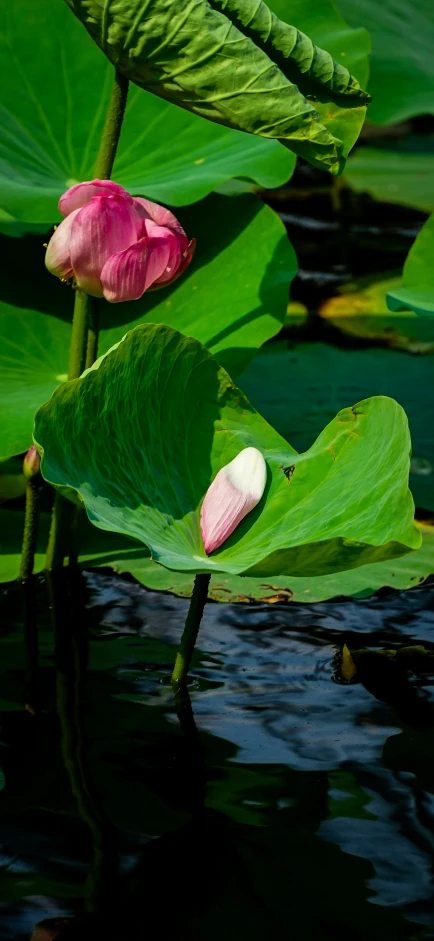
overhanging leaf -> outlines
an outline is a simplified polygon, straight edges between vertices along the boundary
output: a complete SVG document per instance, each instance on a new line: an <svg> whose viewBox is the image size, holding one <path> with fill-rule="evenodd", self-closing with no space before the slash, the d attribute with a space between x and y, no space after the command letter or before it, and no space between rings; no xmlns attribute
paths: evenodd
<svg viewBox="0 0 434 941"><path fill-rule="evenodd" d="M368 29L349 27L338 10L333 0L312 0L308 3L304 0L271 0L270 7L282 21L289 20L299 30L308 35L316 45L327 50L336 62L344 64L357 78L363 88L367 85L369 73L369 57L371 45ZM342 101L323 101L321 95L312 100L322 122L334 135L344 142L344 155L346 156L358 138L363 120L363 114L360 107L348 107L349 101L344 107ZM367 113L370 116L371 104Z"/></svg>
<svg viewBox="0 0 434 941"><path fill-rule="evenodd" d="M434 62L432 52L434 41L434 14L431 0L414 0L411 4L406 0L337 0L340 10L351 26L363 26L369 31L372 41L371 74L369 82L369 90L372 95L372 105L369 109L369 120L377 124L388 124L400 122L415 116L434 113L434 100L432 90L434 82Z"/></svg>
<svg viewBox="0 0 434 941"><path fill-rule="evenodd" d="M102 6L92 0L65 0L118 70L140 86L162 97L218 123L270 139L276 139L317 166L338 173L343 169L345 146L332 130L334 115L330 116L330 131L321 123L317 111L303 94L314 95L324 102L337 98L350 107L361 106L360 119L363 120L363 106L369 98L341 63L335 64L327 53L314 47L310 39L291 26L278 20L264 3L256 0L197 0L180 4L177 0L149 0L144 7L140 0L123 0L118 4Z"/></svg>
<svg viewBox="0 0 434 941"><path fill-rule="evenodd" d="M297 269L295 255L277 215L251 194L233 200L212 194L207 200L178 212L186 231L197 237L196 255L188 273L171 287L144 295L140 301L114 305L100 302L100 352L104 352L120 339L130 327L147 319L164 322L198 339L215 353L233 375L237 375L247 364L258 347L278 331L285 319L289 284ZM27 449L30 443L34 412L66 377L74 291L47 273L43 263L43 237L21 239L0 239L4 270L0 291L5 303L0 305L0 456L6 457ZM26 277L22 272L25 257Z"/></svg>
<svg viewBox="0 0 434 941"><path fill-rule="evenodd" d="M300 455L257 413L208 351L195 341L161 325L140 325L81 378L59 388L36 416L35 439L44 453L42 467L45 478L56 486L69 486L80 494L91 520L102 528L130 535L147 544L156 560L177 571L222 572L257 576L323 574L402 554L420 545L421 538L413 524L413 502L407 487L410 443L406 415L394 400L378 397L344 410L324 430L310 450ZM199 530L199 509L204 495L216 472L246 446L259 447L267 461L269 478L263 500L222 547L209 558L204 553Z"/></svg>
<svg viewBox="0 0 434 941"><path fill-rule="evenodd" d="M412 310L417 314L430 317L434 316L434 268L433 264L434 252L434 213L423 226L408 254L403 271L402 286L394 289L387 294L387 302L390 310L394 311L407 310Z"/></svg>
<svg viewBox="0 0 434 941"><path fill-rule="evenodd" d="M113 70L63 3L58 0L17 0L12 4L4 4L0 13L0 206L16 219L36 223L51 223L59 218L57 205L60 195L74 182L91 179L110 91ZM172 205L182 205L202 198L218 185L235 176L241 176L263 187L275 187L287 181L293 172L296 157L274 141L244 134L212 123L132 86L130 92L113 177L127 188Z"/></svg>

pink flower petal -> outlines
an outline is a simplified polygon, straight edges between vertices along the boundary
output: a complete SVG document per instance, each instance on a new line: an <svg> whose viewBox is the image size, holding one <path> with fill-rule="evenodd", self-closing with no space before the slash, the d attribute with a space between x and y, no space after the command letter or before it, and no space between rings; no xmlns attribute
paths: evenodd
<svg viewBox="0 0 434 941"><path fill-rule="evenodd" d="M187 249L181 257L180 263L176 271L172 276L168 278L164 275L153 284L150 290L155 290L160 289L163 285L168 286L178 279L184 272L192 261L196 245L196 240L192 239L188 244Z"/></svg>
<svg viewBox="0 0 434 941"><path fill-rule="evenodd" d="M89 202L93 196L102 194L123 196L130 205L133 201L128 192L120 185L110 180L93 180L80 183L73 186L62 195L59 201L58 207L62 215L66 216L76 209L80 208Z"/></svg>
<svg viewBox="0 0 434 941"><path fill-rule="evenodd" d="M159 226L152 222L147 223L147 233L149 237L166 238L169 248L169 256L166 268L161 276L155 280L154 285L165 283L171 281L175 276L181 262L181 250L179 236L167 227Z"/></svg>
<svg viewBox="0 0 434 941"><path fill-rule="evenodd" d="M45 265L50 272L56 276L65 280L71 277L73 273L70 252L70 241L73 222L79 210L74 210L71 214L60 223L56 229L48 244L45 256Z"/></svg>
<svg viewBox="0 0 434 941"><path fill-rule="evenodd" d="M104 296L111 304L140 298L150 286L166 269L170 254L169 240L165 238L144 237L125 250L111 256L105 264L101 274L101 280Z"/></svg>
<svg viewBox="0 0 434 941"><path fill-rule="evenodd" d="M177 233L180 238L180 242L181 252L184 252L188 244L188 239L184 230L181 225L172 212L165 208L141 197L133 197L134 206L144 219L149 219L158 226L166 227ZM146 234L151 234L148 230Z"/></svg>
<svg viewBox="0 0 434 941"><path fill-rule="evenodd" d="M107 260L113 255L127 248L136 242L140 221L132 205L128 204L122 196L94 196L91 201L80 209L74 219L72 227L70 246L72 267L79 287L91 295L99 297L103 296L100 278L102 270Z"/></svg>
<svg viewBox="0 0 434 941"><path fill-rule="evenodd" d="M263 456L256 448L250 447L244 449L227 465L220 470L206 493L201 510L200 523L205 552L209 554L222 545L234 531L241 521L261 500L266 485L266 466Z"/></svg>

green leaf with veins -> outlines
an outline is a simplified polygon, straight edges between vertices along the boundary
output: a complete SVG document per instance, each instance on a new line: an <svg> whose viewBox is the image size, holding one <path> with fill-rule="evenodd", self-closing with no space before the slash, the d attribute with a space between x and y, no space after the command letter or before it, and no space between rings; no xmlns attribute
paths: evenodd
<svg viewBox="0 0 434 941"><path fill-rule="evenodd" d="M277 140L318 167L338 174L343 168L345 155L355 139L352 125L350 142L334 136L334 113L320 115L305 95L325 102L335 101L351 109L358 108L358 134L369 97L342 64L337 64L327 52L316 47L309 38L294 27L279 20L262 0L150 0L143 6L142 0L122 0L118 3L101 5L97 0L65 0L114 65L134 83L184 108L223 125L262 137Z"/></svg>
<svg viewBox="0 0 434 941"><path fill-rule="evenodd" d="M257 576L324 574L399 555L420 546L421 538L413 523L414 504L408 488L410 441L405 413L395 401L379 396L340 411L308 451L299 455L254 409L209 352L196 341L162 325L139 325L79 379L61 386L36 415L34 437L43 454L42 473L52 485L73 488L84 501L90 520L102 528L130 535L148 545L154 559L175 571L219 572ZM218 551L207 558L200 537L199 514L203 496L218 470L246 446L256 446L264 455L269 473L263 499Z"/></svg>
<svg viewBox="0 0 434 941"><path fill-rule="evenodd" d="M111 86L113 69L63 3L58 0L14 0L14 4L3 4L0 14L0 206L3 211L0 222L6 229L6 222L18 229L11 217L24 222L52 223L60 217L57 206L60 195L73 183L92 177ZM252 136L209 122L131 85L113 177L129 190L175 206L191 203L204 197L214 188L233 177L242 177L261 187L275 187L289 180L295 165L295 156L274 141Z"/></svg>
<svg viewBox="0 0 434 941"><path fill-rule="evenodd" d="M0 220L1 225L19 233L18 224L10 218L29 223L51 223L59 217L57 206L60 195L74 182L91 178L111 86L112 68L61 0L17 0L12 4L4 4L0 12L0 207L7 212ZM278 187L292 177L296 156L276 141L234 130L202 118L132 84L112 178L133 192L175 206L193 202L234 177L245 181L245 186ZM367 76L367 37L365 31L349 29L337 12L331 0L316 0L308 6L301 0L293 0L294 24L354 71L363 84ZM329 121L333 134L343 140L345 154L358 137L365 110L349 99L344 107L336 102L312 101L323 123Z"/></svg>
<svg viewBox="0 0 434 941"><path fill-rule="evenodd" d="M351 570L320 576L303 577L291 576L275 576L266 579L223 574L212 575L207 597L216 601L238 603L285 603L290 601L312 603L340 596L366 597L385 586L399 590L405 590L423 582L429 575L434 574L434 527L421 526L423 542L418 550L397 558L360 566ZM111 568L118 574L128 573L149 590L166 591L182 596L191 596L195 576L189 573L170 570L152 560L146 547L127 537L98 529L83 515L80 524L80 566L85 569ZM24 517L22 510L5 508L0 508L0 583L15 580L19 574ZM40 513L37 552L35 558L35 573L43 571L50 524L50 514Z"/></svg>

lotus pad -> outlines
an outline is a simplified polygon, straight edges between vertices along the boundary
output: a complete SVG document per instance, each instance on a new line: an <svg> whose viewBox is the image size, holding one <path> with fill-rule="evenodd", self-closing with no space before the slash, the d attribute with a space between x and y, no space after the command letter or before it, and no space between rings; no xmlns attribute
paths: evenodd
<svg viewBox="0 0 434 941"><path fill-rule="evenodd" d="M35 438L43 454L42 472L49 482L78 491L91 521L101 528L131 535L149 546L154 559L173 570L266 576L283 574L304 575L324 574L399 555L419 547L421 538L413 523L413 502L408 486L410 441L406 415L395 401L386 397L371 398L339 412L308 451L299 455L254 409L203 345L162 324L138 326L82 376L58 388L36 415ZM221 548L207 558L200 539L199 512L203 496L218 470L247 445L261 449L268 466L268 481L262 501Z"/></svg>

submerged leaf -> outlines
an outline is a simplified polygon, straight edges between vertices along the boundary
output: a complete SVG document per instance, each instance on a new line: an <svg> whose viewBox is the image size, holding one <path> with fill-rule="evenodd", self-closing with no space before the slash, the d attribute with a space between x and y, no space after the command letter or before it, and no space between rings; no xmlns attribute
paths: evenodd
<svg viewBox="0 0 434 941"><path fill-rule="evenodd" d="M69 486L80 494L92 522L102 528L127 534L147 544L154 559L177 571L247 574L255 576L324 574L399 555L420 546L421 538L413 523L413 502L408 487L410 441L406 415L394 400L378 396L341 411L305 454L298 454L254 409L209 352L196 341L164 325L139 325L79 379L63 385L37 413L34 438L43 452L42 473L54 486ZM225 543L208 558L202 544L199 521L201 503L212 480L245 446L259 448L267 464L268 481L262 500Z"/></svg>
<svg viewBox="0 0 434 941"><path fill-rule="evenodd" d="M141 0L123 0L119 3L102 5L95 0L65 0L114 65L134 83L180 106L218 123L259 136L277 140L318 167L339 173L344 167L344 143L322 124L314 106L304 95L320 97L326 92L329 99L348 97L348 107L366 104L369 98L345 67L334 62L328 53L314 46L307 36L278 19L263 2L255 0L151 0L143 6Z"/></svg>

